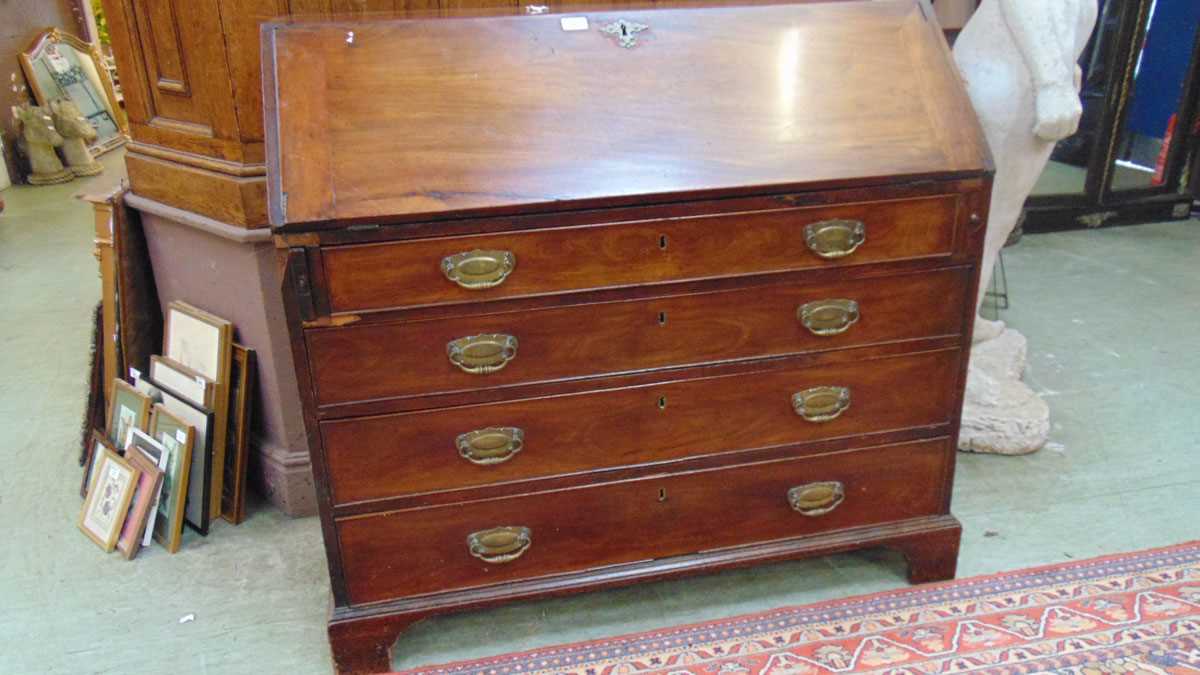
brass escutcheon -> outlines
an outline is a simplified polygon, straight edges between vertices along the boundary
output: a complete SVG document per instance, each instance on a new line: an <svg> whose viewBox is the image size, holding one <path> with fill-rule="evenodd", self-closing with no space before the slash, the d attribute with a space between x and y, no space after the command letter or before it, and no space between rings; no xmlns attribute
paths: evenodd
<svg viewBox="0 0 1200 675"><path fill-rule="evenodd" d="M473 374L489 374L503 369L517 355L518 341L514 336L503 334L483 334L456 339L447 344L447 354L450 361L465 372Z"/></svg>
<svg viewBox="0 0 1200 675"><path fill-rule="evenodd" d="M844 501L845 493L843 484L838 481L826 481L807 484L791 488L786 495L791 508L805 516L816 517L827 514L835 509Z"/></svg>
<svg viewBox="0 0 1200 675"><path fill-rule="evenodd" d="M498 286L504 282L511 272L515 269L516 259L513 253L506 251L477 249L442 258L441 267L446 278L463 288L474 290L482 290Z"/></svg>
<svg viewBox="0 0 1200 675"><path fill-rule="evenodd" d="M860 316L859 304L855 301L848 299L827 299L804 304L797 311L798 320L813 334L819 336L831 336L843 333L859 320Z"/></svg>
<svg viewBox="0 0 1200 675"><path fill-rule="evenodd" d="M794 394L792 398L792 405L795 413L807 421L815 423L822 423L831 421L842 415L851 405L851 393L849 388L836 386L823 386L808 389Z"/></svg>
<svg viewBox="0 0 1200 675"><path fill-rule="evenodd" d="M848 256L855 252L866 240L865 224L861 221L840 219L815 222L805 226L805 240L808 247L814 254L825 259L836 259Z"/></svg>
<svg viewBox="0 0 1200 675"><path fill-rule="evenodd" d="M524 433L522 429L513 427L488 427L459 435L456 439L456 446L461 457L474 464L481 465L492 465L507 462L523 449Z"/></svg>
<svg viewBox="0 0 1200 675"><path fill-rule="evenodd" d="M522 556L531 546L531 531L528 527L514 526L502 526L469 534L467 538L468 549L471 555L491 564L500 564L512 562Z"/></svg>

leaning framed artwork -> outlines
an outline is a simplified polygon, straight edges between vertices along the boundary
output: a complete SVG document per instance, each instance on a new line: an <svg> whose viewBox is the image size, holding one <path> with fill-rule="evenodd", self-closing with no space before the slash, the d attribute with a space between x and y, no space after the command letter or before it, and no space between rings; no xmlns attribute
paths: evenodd
<svg viewBox="0 0 1200 675"><path fill-rule="evenodd" d="M163 350L166 357L195 371L214 382L215 389L212 410L215 416L211 445L212 459L215 470L211 475L210 512L220 514L223 484L227 426L229 371L232 359L233 323L184 302L174 301L168 304L164 326Z"/></svg>
<svg viewBox="0 0 1200 675"><path fill-rule="evenodd" d="M100 462L105 455L105 451L108 450L115 454L118 454L115 447L108 439L103 432L93 428L87 450L84 466L83 475L80 488L80 496L86 498L90 488L92 478L98 474L97 470Z"/></svg>
<svg viewBox="0 0 1200 675"><path fill-rule="evenodd" d="M113 383L106 425L106 434L110 442L119 449L123 449L129 435L129 431L134 428L147 429L152 402L150 398L123 380L118 378Z"/></svg>
<svg viewBox="0 0 1200 675"><path fill-rule="evenodd" d="M235 343L230 373L229 406L227 438L228 444L224 465L225 473L221 506L221 517L236 525L245 519L245 494L249 449L249 432L254 380L255 351Z"/></svg>
<svg viewBox="0 0 1200 675"><path fill-rule="evenodd" d="M125 520L120 532L116 547L127 560L134 558L143 545L143 534L155 512L155 501L162 481L163 473L148 456L137 452L128 452L127 460L139 473Z"/></svg>
<svg viewBox="0 0 1200 675"><path fill-rule="evenodd" d="M111 552L115 546L125 520L133 493L140 475L140 470L106 447L77 523L81 531L107 552Z"/></svg>
<svg viewBox="0 0 1200 675"><path fill-rule="evenodd" d="M152 355L150 365L150 379L168 388L196 405L211 408L213 404L215 383L209 378L197 371L167 357L156 355Z"/></svg>
<svg viewBox="0 0 1200 675"><path fill-rule="evenodd" d="M213 450L215 415L211 410L196 406L159 384L163 397L162 406L179 422L193 429L193 445L187 472L186 492L180 492L181 496L185 494L184 522L202 535L207 535L213 514L211 495L212 483L211 475L215 468L213 462Z"/></svg>
<svg viewBox="0 0 1200 675"><path fill-rule="evenodd" d="M152 437L164 446L169 454L158 510L153 529L153 538L172 554L180 549L189 483L189 477L195 438L195 428L161 404L154 405L150 426Z"/></svg>

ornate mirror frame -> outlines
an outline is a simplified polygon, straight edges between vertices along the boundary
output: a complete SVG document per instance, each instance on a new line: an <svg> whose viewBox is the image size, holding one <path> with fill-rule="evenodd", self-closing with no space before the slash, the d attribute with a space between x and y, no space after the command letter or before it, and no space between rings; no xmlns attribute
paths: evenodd
<svg viewBox="0 0 1200 675"><path fill-rule="evenodd" d="M70 98L101 133L89 148L97 156L126 143L129 137L128 123L124 111L119 105L112 80L104 64L104 59L97 46L54 28L47 28L40 33L18 57L30 89L38 106L47 106L52 99ZM74 59L59 54L64 47L74 53ZM78 86L69 90L72 85Z"/></svg>

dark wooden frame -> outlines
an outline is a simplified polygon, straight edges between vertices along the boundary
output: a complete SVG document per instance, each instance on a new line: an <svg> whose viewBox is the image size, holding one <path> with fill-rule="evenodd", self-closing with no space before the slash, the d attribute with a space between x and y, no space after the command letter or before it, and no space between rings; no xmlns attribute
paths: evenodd
<svg viewBox="0 0 1200 675"><path fill-rule="evenodd" d="M1200 110L1200 33L1197 37L1182 92L1177 135L1179 139L1169 151L1163 185L1116 191L1112 189L1113 167L1134 86L1134 68L1145 40L1152 0L1137 0L1118 4L1113 8L1119 12L1114 39L1116 46L1103 64L1106 73L1104 109L1088 159L1084 194L1033 195L1026 201L1024 231L1041 232L1186 219L1190 216L1193 201L1200 195L1200 180L1196 179L1196 169L1200 169L1200 145L1190 132ZM1189 172L1192 178L1189 185L1183 183Z"/></svg>

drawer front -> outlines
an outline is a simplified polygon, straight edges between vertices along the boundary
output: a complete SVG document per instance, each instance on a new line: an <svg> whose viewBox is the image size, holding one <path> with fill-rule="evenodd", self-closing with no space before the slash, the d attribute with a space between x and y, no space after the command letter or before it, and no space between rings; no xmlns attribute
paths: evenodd
<svg viewBox="0 0 1200 675"><path fill-rule="evenodd" d="M355 604L484 585L797 536L937 514L944 509L945 475L953 447L944 439L806 458L785 460L649 478L522 496L352 518L336 523L349 598ZM515 528L504 533L494 528Z"/></svg>
<svg viewBox="0 0 1200 675"><path fill-rule="evenodd" d="M857 362L804 368L798 365L782 369L495 404L325 422L320 425L334 497L337 504L681 459L690 457L949 423L961 355L958 349ZM826 398L846 390L845 407L839 399L831 411Z"/></svg>
<svg viewBox="0 0 1200 675"><path fill-rule="evenodd" d="M946 270L823 284L779 284L726 291L475 316L312 329L305 334L319 403L325 405L357 401L475 390L677 366L809 352L960 333L968 278L966 269ZM448 345L458 339L487 335L482 346L499 370L469 373L451 361ZM835 307L819 314L811 330L799 316L801 306L820 306L829 299L853 300L857 310Z"/></svg>
<svg viewBox="0 0 1200 675"><path fill-rule="evenodd" d="M322 254L330 307L336 313L466 302L673 281L700 279L944 255L952 253L958 195L941 196L830 207L813 207L699 217L514 232L505 234L451 237L324 248ZM861 222L864 241L847 256L830 260L815 253L807 243L807 227L836 220ZM477 250L511 254L511 260L498 256L468 260L452 256ZM450 270L451 281L442 264L448 257ZM840 229L825 233L835 240ZM486 288L463 288L459 283Z"/></svg>

